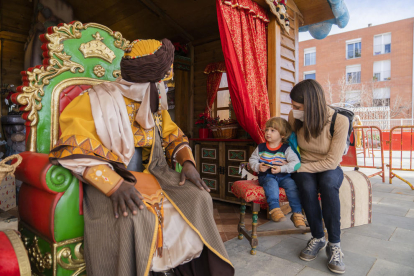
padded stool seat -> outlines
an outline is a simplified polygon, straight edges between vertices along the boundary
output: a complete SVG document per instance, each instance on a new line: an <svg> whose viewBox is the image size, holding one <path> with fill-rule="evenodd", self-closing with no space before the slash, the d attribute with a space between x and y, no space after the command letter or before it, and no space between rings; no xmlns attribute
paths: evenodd
<svg viewBox="0 0 414 276"><path fill-rule="evenodd" d="M258 240L257 237L261 235L272 235L293 234L310 232L309 226L304 229L297 228L285 230L261 231L257 231L258 212L260 211L260 207L267 210L267 205L268 207L264 190L259 184L259 180L241 180L233 183L231 190L236 197L241 199L241 203L240 220L238 226L238 237L241 241L244 235L249 241L252 248L250 252L252 255L256 255L256 248L258 244ZM246 203L252 203L252 232L246 230L244 220L246 207ZM283 188L279 188L279 202L282 203L288 202L285 190Z"/></svg>

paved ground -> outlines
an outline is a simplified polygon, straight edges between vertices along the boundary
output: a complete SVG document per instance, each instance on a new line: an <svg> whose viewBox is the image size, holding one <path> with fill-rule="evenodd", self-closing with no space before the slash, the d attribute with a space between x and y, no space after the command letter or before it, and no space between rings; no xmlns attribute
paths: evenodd
<svg viewBox="0 0 414 276"><path fill-rule="evenodd" d="M388 176L385 183L381 183L381 177L377 176L371 179L373 186L373 224L342 230L341 245L345 256L344 260L347 267L345 275L394 276L414 276L414 192L408 185L397 179L393 179L393 184L388 184ZM325 252L321 252L316 260L309 262L302 261L298 257L299 251L305 247L310 235L287 235L281 236L259 237L257 256L249 255L250 247L246 239L240 240L236 238L230 240L225 243L231 260L235 267L237 276L258 276L279 275L283 276L294 275L300 276L335 275L326 268L327 258ZM292 228L292 223L288 220L281 223L268 222L261 226L260 229ZM414 172L401 172L400 175L414 184ZM372 174L376 170L361 170L367 174Z"/></svg>

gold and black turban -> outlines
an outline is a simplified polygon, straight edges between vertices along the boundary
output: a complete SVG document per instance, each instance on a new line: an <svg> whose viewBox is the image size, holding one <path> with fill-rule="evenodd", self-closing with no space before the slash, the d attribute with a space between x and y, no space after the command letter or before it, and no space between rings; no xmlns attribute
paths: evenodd
<svg viewBox="0 0 414 276"><path fill-rule="evenodd" d="M162 39L161 41L151 39L147 40L135 40L126 50L121 62L121 75L123 79L129 82L142 83L151 82L151 111L154 112L158 109L158 92L155 84L165 78L168 71L170 71L174 60L174 45L167 39Z"/></svg>

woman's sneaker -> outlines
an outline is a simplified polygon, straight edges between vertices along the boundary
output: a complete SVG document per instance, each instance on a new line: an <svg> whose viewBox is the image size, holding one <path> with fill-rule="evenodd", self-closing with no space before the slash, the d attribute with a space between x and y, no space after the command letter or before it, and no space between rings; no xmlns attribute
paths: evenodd
<svg viewBox="0 0 414 276"><path fill-rule="evenodd" d="M320 250L321 250L326 247L326 242L325 237L318 239L312 237L308 242L308 243L305 249L302 250L299 257L303 260L306 261L311 261L315 259Z"/></svg>
<svg viewBox="0 0 414 276"><path fill-rule="evenodd" d="M326 253L328 257L328 265L327 265L329 270L335 273L341 274L345 273L345 265L342 259L344 255L341 250L341 248L337 245L328 245L326 248Z"/></svg>

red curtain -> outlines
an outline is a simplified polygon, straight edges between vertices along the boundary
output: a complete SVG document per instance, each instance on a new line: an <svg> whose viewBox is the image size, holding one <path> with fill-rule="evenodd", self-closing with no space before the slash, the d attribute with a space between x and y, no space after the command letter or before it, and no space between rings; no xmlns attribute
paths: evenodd
<svg viewBox="0 0 414 276"><path fill-rule="evenodd" d="M256 143L261 143L265 141L263 130L266 122L270 116L269 103L267 91L267 49L266 26L269 21L266 11L256 3L250 0L233 0L229 1L217 0L216 6L221 40L227 73L230 94L237 119L239 123L250 135Z"/></svg>
<svg viewBox="0 0 414 276"><path fill-rule="evenodd" d="M217 95L217 91L218 91L222 76L222 73L226 72L225 62L217 62L219 63L214 63L207 65L204 71L205 74L208 74L207 85L207 106L205 110L205 112L209 112L211 109Z"/></svg>

